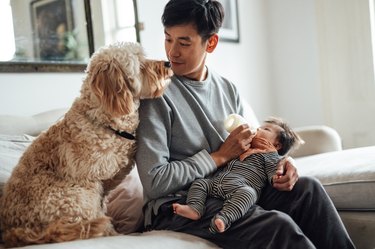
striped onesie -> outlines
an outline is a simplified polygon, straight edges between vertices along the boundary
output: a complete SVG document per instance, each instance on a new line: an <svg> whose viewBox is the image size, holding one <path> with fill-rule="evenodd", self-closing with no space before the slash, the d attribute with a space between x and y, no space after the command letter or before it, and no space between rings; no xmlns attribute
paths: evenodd
<svg viewBox="0 0 375 249"><path fill-rule="evenodd" d="M233 160L225 167L220 168L211 178L199 179L193 182L189 190L187 198L187 204L202 216L205 211L205 203L207 196L210 196L224 199L223 209L212 219L210 231L214 233L217 231L213 221L217 218L223 220L226 225L226 230L235 221L242 217L259 198L262 189L269 181L272 185L272 177L276 171L277 164L281 158L275 150L274 152L258 153L249 155L243 162L238 159Z"/></svg>

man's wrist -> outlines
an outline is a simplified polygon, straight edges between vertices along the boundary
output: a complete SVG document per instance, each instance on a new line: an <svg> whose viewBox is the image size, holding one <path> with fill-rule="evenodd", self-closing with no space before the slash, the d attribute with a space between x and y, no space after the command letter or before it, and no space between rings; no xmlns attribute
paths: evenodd
<svg viewBox="0 0 375 249"><path fill-rule="evenodd" d="M217 167L219 167L223 165L227 162L226 158L223 156L218 152L214 152L210 154L211 157L215 163Z"/></svg>

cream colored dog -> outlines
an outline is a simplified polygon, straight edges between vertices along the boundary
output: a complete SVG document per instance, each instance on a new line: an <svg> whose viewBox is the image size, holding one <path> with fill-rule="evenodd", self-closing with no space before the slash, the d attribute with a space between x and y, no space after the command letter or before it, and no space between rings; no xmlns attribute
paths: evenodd
<svg viewBox="0 0 375 249"><path fill-rule="evenodd" d="M136 43L118 43L100 49L93 55L86 70L87 74L81 90L81 96L77 98L63 119L43 133L31 144L18 163L4 189L0 210L3 239L7 247L38 243L57 242L116 234L111 224L110 218L105 215L103 204L103 181L111 179L120 172L126 174L132 169L136 142L134 138L138 122L138 113L139 99L159 97L167 85L172 72L164 62L145 59L142 48Z"/></svg>

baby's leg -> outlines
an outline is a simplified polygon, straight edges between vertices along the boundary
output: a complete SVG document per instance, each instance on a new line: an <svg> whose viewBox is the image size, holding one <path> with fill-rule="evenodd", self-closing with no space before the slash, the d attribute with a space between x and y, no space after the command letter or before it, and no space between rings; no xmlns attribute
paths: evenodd
<svg viewBox="0 0 375 249"><path fill-rule="evenodd" d="M239 188L232 193L231 197L225 200L222 210L216 215L212 218L210 230L213 234L217 232L221 233L228 229L232 223L241 218L249 209L253 205L254 205L258 197L257 193L252 187L248 186L244 186Z"/></svg>
<svg viewBox="0 0 375 249"><path fill-rule="evenodd" d="M193 182L188 192L187 199L187 205L177 204L179 203L174 203L173 206L174 213L187 218L194 220L198 220L204 214L205 210L205 202L207 197L211 192L211 180L207 179L200 179Z"/></svg>
<svg viewBox="0 0 375 249"><path fill-rule="evenodd" d="M196 220L200 219L201 216L200 215L198 212L188 205L184 205L176 203L174 203L173 206L173 210L175 214L194 220Z"/></svg>

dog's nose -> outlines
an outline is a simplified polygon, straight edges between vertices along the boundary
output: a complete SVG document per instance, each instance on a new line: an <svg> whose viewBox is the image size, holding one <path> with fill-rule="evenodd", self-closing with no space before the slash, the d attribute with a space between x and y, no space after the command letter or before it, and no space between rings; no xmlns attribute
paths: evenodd
<svg viewBox="0 0 375 249"><path fill-rule="evenodd" d="M171 63L169 61L165 61L164 64L165 67L170 68L171 67Z"/></svg>

